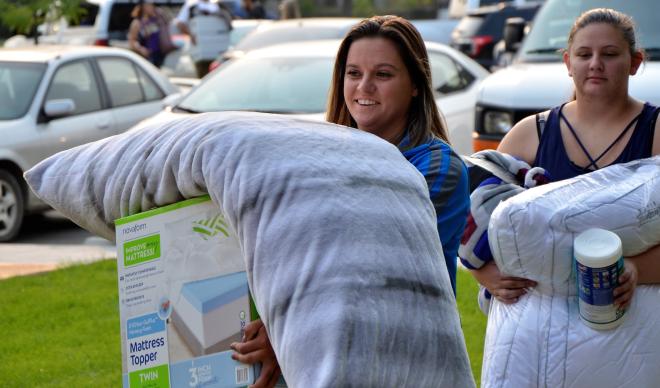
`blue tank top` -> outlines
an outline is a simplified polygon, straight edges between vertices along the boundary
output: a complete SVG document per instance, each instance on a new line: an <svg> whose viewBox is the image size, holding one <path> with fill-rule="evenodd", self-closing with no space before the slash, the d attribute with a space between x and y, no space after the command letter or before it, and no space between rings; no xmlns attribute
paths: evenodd
<svg viewBox="0 0 660 388"><path fill-rule="evenodd" d="M551 110L547 118L533 166L542 167L548 172L553 182L570 178L593 171L574 164L569 158L564 145L560 129L560 112L565 104ZM612 164L623 163L652 156L652 147L655 123L659 108L647 102L644 106L638 118L631 137L623 151Z"/></svg>

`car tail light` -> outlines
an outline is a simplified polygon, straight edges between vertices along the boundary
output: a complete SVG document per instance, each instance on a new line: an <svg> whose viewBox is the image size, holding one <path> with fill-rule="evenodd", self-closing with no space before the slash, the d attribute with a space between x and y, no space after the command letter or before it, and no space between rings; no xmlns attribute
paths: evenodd
<svg viewBox="0 0 660 388"><path fill-rule="evenodd" d="M94 41L94 45L99 46L109 46L109 43L107 39L97 39Z"/></svg>
<svg viewBox="0 0 660 388"><path fill-rule="evenodd" d="M472 37L472 49L470 55L475 58L479 55L486 45L493 42L493 36L489 35L482 35L480 36L476 36Z"/></svg>
<svg viewBox="0 0 660 388"><path fill-rule="evenodd" d="M208 67L209 72L211 72L220 66L221 63L217 60L213 60L209 65L209 69Z"/></svg>

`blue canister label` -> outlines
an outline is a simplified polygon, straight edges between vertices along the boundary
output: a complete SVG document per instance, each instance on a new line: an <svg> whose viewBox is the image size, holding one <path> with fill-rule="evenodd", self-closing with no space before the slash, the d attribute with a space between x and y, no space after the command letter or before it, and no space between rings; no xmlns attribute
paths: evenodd
<svg viewBox="0 0 660 388"><path fill-rule="evenodd" d="M614 304L613 290L619 285L619 275L623 273L623 258L620 258L618 261L608 266L600 268L592 268L584 265L576 261L577 284L579 301L579 311L582 319L597 325L611 323L617 320L623 316L625 311L617 308Z"/></svg>

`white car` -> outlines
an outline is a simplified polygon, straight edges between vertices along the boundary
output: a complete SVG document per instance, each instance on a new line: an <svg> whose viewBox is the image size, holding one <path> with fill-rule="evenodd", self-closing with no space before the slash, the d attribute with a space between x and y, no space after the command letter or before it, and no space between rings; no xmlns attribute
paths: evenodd
<svg viewBox="0 0 660 388"><path fill-rule="evenodd" d="M258 49L274 45L302 41L341 39L347 34L349 30L361 20L360 18L334 17L318 17L316 18L304 18L277 20L270 23L261 24L242 38L238 43L225 52L221 54L215 63L219 64L230 59L240 57L252 50Z"/></svg>
<svg viewBox="0 0 660 388"><path fill-rule="evenodd" d="M331 80L333 67L340 40L326 40L281 44L250 51L240 58L235 58L225 63L205 78L180 101L174 106L167 108L152 120L165 120L177 114L233 110L254 111L301 115L324 121L328 92ZM472 153L472 133L474 125L474 109L476 98L476 84L489 74L476 62L459 52L443 44L426 42L431 64L433 87L436 93L436 101L448 124L450 140L458 153L468 155Z"/></svg>
<svg viewBox="0 0 660 388"><path fill-rule="evenodd" d="M142 120L157 113L180 96L176 87L152 65L141 57L124 49L76 46L65 47L53 46L41 46L19 49L0 49L0 241L7 241L17 236L24 214L49 209L31 194L22 178L23 173L45 158L65 149L120 133Z"/></svg>

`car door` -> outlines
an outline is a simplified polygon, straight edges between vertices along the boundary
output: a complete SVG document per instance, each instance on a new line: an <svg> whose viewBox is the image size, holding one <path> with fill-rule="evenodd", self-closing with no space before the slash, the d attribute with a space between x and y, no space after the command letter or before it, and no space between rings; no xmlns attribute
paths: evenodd
<svg viewBox="0 0 660 388"><path fill-rule="evenodd" d="M89 60L85 59L60 64L51 77L44 101L43 100L41 110L42 114L38 121L37 128L40 139L28 154L32 165L49 156L66 149L110 136L114 134L114 124L112 115L109 110L104 109L98 83L95 76L92 64ZM47 117L43 114L45 102L58 99L70 99L75 104L72 112L64 116L58 117Z"/></svg>
<svg viewBox="0 0 660 388"><path fill-rule="evenodd" d="M163 109L162 100L166 95L147 73L137 64L127 58L110 56L97 58L97 63L109 96L109 101L115 124L115 130L120 133L128 129L140 121L154 115Z"/></svg>
<svg viewBox="0 0 660 388"><path fill-rule="evenodd" d="M460 154L472 154L472 142L471 135L474 125L474 108L476 100L476 91L474 87L475 76L448 55L438 51L429 51L429 57L431 68L433 89L438 107L445 117L448 127L450 140L456 151Z"/></svg>

